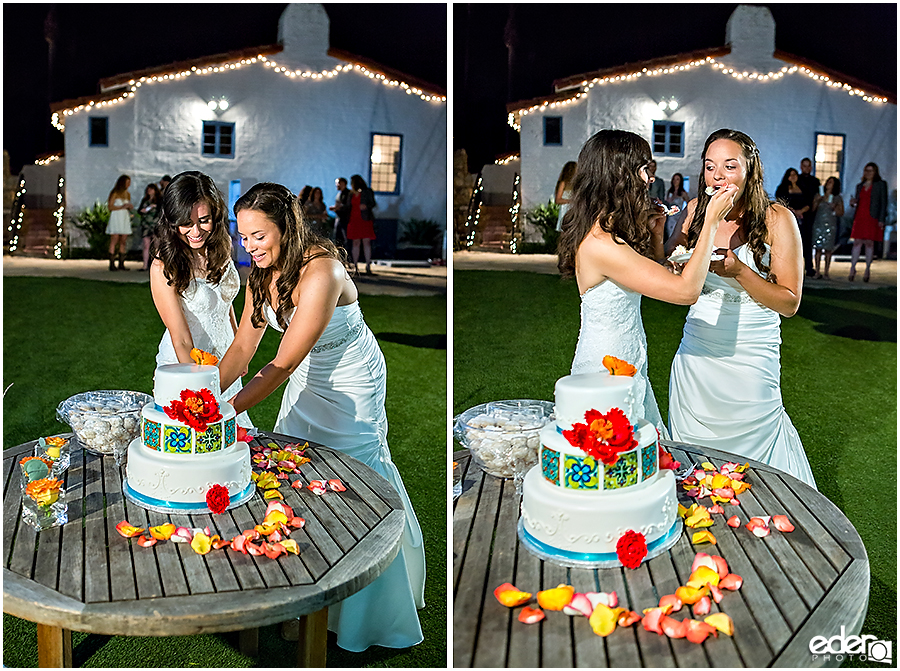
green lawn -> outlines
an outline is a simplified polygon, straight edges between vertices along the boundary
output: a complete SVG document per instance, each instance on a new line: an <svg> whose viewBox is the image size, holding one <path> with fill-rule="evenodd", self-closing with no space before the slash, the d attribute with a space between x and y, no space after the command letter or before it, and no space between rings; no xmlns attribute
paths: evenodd
<svg viewBox="0 0 900 671"><path fill-rule="evenodd" d="M69 429L54 418L59 402L78 392L99 389L127 389L151 393L157 347L164 329L150 299L149 284L127 284L81 280L6 277L4 281L3 325L4 329L3 382L4 389L3 448ZM425 537L427 576L425 594L426 608L419 613L426 641L408 650L371 649L354 655L329 644L328 667L446 667L446 641L446 299L442 297L409 297L363 296L359 300L366 320L382 346L388 369L387 408L391 454L403 477ZM260 660L249 659L237 652L227 634L163 638L101 637L75 633L76 664L95 667L293 667L295 645L282 641L275 626L260 631ZM3 665L17 667L37 665L35 624L3 614ZM282 396L280 390L249 412L257 427L272 430ZM269 329L250 368L252 374L274 357L280 335ZM240 315L243 291L234 305Z"/></svg>
<svg viewBox="0 0 900 671"><path fill-rule="evenodd" d="M842 509L858 531L867 550L872 571L868 614L861 633L895 642L897 629L897 425L896 288L873 290L806 290L798 315L782 322L782 389L785 406L803 441L820 491ZM552 276L518 272L460 271L454 272L454 309L453 398L454 414L489 400L524 398L552 399L556 379L569 373L579 330L579 300L575 283ZM687 309L644 298L642 309L649 350L649 376L663 417L667 417L669 368L680 341Z"/></svg>

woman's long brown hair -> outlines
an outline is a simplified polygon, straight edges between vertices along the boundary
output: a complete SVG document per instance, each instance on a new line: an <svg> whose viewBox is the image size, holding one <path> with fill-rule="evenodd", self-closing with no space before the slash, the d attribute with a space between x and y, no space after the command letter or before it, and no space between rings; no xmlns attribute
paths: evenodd
<svg viewBox="0 0 900 671"><path fill-rule="evenodd" d="M651 206L647 185L639 175L639 170L651 160L650 144L634 133L618 130L601 130L585 143L578 157L577 168L572 187L573 195L569 209L564 217L558 248L558 266L562 276L569 277L575 275L575 256L580 245L596 224L603 230L611 234L614 241L627 244L641 254L651 256L652 238L648 225Z"/></svg>
<svg viewBox="0 0 900 671"><path fill-rule="evenodd" d="M312 259L326 257L343 260L343 250L339 250L331 240L316 235L309 226L300 201L287 187L273 183L261 183L254 186L235 203L234 210L235 215L244 210L259 211L277 226L282 236L277 264L280 275L276 281L277 306L271 306L269 292L272 276L277 267L260 268L254 263L247 283L253 294L253 310L251 318L254 327L259 328L265 323L263 311L264 305L268 304L275 309L277 322L282 329L287 329L289 313L294 307L292 294L298 283L301 269ZM310 252L316 246L320 251Z"/></svg>
<svg viewBox="0 0 900 671"><path fill-rule="evenodd" d="M218 284L231 260L232 241L229 232L226 202L210 177L197 171L187 171L176 175L163 193L161 204L161 212L153 244L152 255L162 261L168 285L173 286L180 297L193 280L193 261L191 249L181 236L177 228L192 225L191 212L195 204L202 202L208 206L213 227L205 242L204 251L206 259L206 280L213 284Z"/></svg>
<svg viewBox="0 0 900 671"><path fill-rule="evenodd" d="M766 217L772 203L765 191L763 184L763 169L756 144L750 137L740 131L728 129L720 129L711 134L707 139L702 153L700 175L698 181L699 193L695 210L688 232L688 248L695 246L703 226L706 210L711 197L705 192L705 159L710 145L717 140L724 139L730 140L738 144L747 163L747 176L742 197L734 206L740 213L741 227L747 236L747 241L757 267L772 283L777 280L770 270L770 266L762 262L766 251L765 246L768 236Z"/></svg>

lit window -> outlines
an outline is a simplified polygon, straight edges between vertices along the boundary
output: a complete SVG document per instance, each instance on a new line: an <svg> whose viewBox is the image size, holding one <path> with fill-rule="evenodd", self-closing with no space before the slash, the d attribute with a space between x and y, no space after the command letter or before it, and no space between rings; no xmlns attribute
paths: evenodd
<svg viewBox="0 0 900 671"><path fill-rule="evenodd" d="M562 117L544 117L544 146L562 146Z"/></svg>
<svg viewBox="0 0 900 671"><path fill-rule="evenodd" d="M211 157L234 158L234 138L235 124L231 122L204 121L202 128L202 155Z"/></svg>
<svg viewBox="0 0 900 671"><path fill-rule="evenodd" d="M814 173L823 185L828 177L835 176L843 182L844 156L845 134L832 134L816 133L816 145Z"/></svg>
<svg viewBox="0 0 900 671"><path fill-rule="evenodd" d="M397 135L373 133L371 137L370 168L370 187L374 192L395 194L399 193L401 161L402 135Z"/></svg>
<svg viewBox="0 0 900 671"><path fill-rule="evenodd" d="M653 121L653 133L652 144L654 156L671 156L684 157L684 122L664 121Z"/></svg>
<svg viewBox="0 0 900 671"><path fill-rule="evenodd" d="M108 147L108 117L89 117L89 146L97 146Z"/></svg>

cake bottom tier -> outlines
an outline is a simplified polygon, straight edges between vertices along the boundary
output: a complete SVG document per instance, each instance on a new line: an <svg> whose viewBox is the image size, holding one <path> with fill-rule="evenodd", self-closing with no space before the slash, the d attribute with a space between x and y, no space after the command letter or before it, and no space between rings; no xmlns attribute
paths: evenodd
<svg viewBox="0 0 900 671"><path fill-rule="evenodd" d="M617 541L625 532L631 530L643 534L648 546L670 534L677 519L677 502L674 476L670 470L662 470L656 478L637 487L605 493L565 490L546 481L537 466L527 473L523 483L522 528L532 538L543 546L582 557L608 555L615 557Z"/></svg>
<svg viewBox="0 0 900 671"><path fill-rule="evenodd" d="M229 494L231 508L244 502L254 493L254 486L251 480L251 469L249 447L245 442L238 442L228 448L209 454L171 454L150 449L142 445L140 438L129 444L124 487L126 497L143 507L153 510L173 510L204 512L206 508L206 493L215 484L227 487Z"/></svg>

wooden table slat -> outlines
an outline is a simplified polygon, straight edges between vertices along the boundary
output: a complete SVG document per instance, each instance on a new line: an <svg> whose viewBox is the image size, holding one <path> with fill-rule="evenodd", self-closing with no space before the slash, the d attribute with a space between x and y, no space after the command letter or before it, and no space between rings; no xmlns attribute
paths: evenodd
<svg viewBox="0 0 900 671"><path fill-rule="evenodd" d="M213 549L203 556L213 583L214 590L218 593L234 591L241 588L231 564L226 555L227 549ZM222 538L224 533L228 533L227 529L230 529L231 520L230 516L208 514L198 515L193 513L190 517L194 528L205 529L210 528L210 537L217 535ZM221 517L223 521L223 528L219 530L217 521Z"/></svg>
<svg viewBox="0 0 900 671"><path fill-rule="evenodd" d="M103 486L102 460L85 451L83 472L84 490L83 506L84 512L84 601L89 604L110 601L109 577L106 550L108 546L104 513L105 509Z"/></svg>
<svg viewBox="0 0 900 671"><path fill-rule="evenodd" d="M333 509L354 539L358 540L367 534L370 528L381 518L373 513L368 506L357 505L346 494L352 490L342 492L335 496L321 496L323 502ZM340 479L339 475L331 465L331 461L336 461L331 453L325 452L325 459L315 464L315 469L323 480ZM360 514L365 512L369 512L368 524Z"/></svg>
<svg viewBox="0 0 900 671"><path fill-rule="evenodd" d="M84 547L84 533L81 525L68 523L62 527L61 555L65 564L60 571L58 589L62 594L79 600L83 597ZM74 521L83 519L83 474L84 452L80 449L70 449L70 465L65 474L69 521Z"/></svg>
<svg viewBox="0 0 900 671"><path fill-rule="evenodd" d="M543 636L544 621L534 625L525 625L513 619L509 635L509 644L507 666L518 668L532 668L541 657L541 643ZM536 596L537 586L541 584L541 569L542 563L537 557L526 551L519 544L517 550L516 569L514 585L521 588L529 586L527 590ZM469 470L481 471L473 462ZM456 606L454 602L454 622L456 622ZM484 479L493 479L492 476L484 474ZM549 613L549 616L560 615L559 613ZM456 636L456 627L454 627L454 639ZM456 666L456 658L454 654L454 666ZM539 628L537 634L534 630L535 627ZM532 603L533 608L537 605ZM518 616L517 612L512 615Z"/></svg>
<svg viewBox="0 0 900 671"><path fill-rule="evenodd" d="M600 591L609 592L616 586L606 583L607 576L618 577L626 586L623 591L616 590L621 602L625 603L633 610L642 611L644 607L650 607L657 604L661 596L654 586L648 564L644 563L636 569L630 570L625 576L623 569L612 569L597 572L599 576ZM650 658L653 666L672 668L676 666L674 655L668 638L646 630L639 625L634 629L645 666ZM651 605L641 607L643 603Z"/></svg>
<svg viewBox="0 0 900 671"><path fill-rule="evenodd" d="M455 599L457 589L459 585L459 572L464 564L466 549L477 505L477 497L463 496L454 501L453 508L452 532L453 536L451 545L453 550L453 574L452 581ZM454 455L454 459L459 462L459 466L462 470L462 479L464 493L475 486L480 486L483 479L480 470L474 464L469 457L461 458Z"/></svg>
<svg viewBox="0 0 900 671"><path fill-rule="evenodd" d="M3 527L4 567L8 568L12 565L18 529L21 519L22 494L18 466L19 454L4 460L4 494ZM9 464L16 464L16 469L11 468Z"/></svg>
<svg viewBox="0 0 900 671"><path fill-rule="evenodd" d="M251 576L250 565L252 565L259 579L269 588L283 586L289 584L284 572L280 565L264 556L240 555L233 553L232 563L236 568L238 578L244 577L250 584L256 584L256 579ZM243 531L253 529L256 525L261 523L265 515L266 505L255 496L247 505L232 509L232 518L237 526ZM299 542L296 531L290 536Z"/></svg>
<svg viewBox="0 0 900 671"><path fill-rule="evenodd" d="M182 596L190 594L185 574L182 567L178 544L170 540L159 542L151 548L136 548L136 550L145 550L155 561L154 569L158 574L158 578L160 582L161 596L169 597L174 596ZM145 511L146 522L147 526L159 526L169 523L173 523L168 514L152 511ZM143 595L139 591L139 597Z"/></svg>
<svg viewBox="0 0 900 671"><path fill-rule="evenodd" d="M347 456L337 452L332 452L329 459L329 465L342 481L346 485L354 492L354 497L358 497L358 501L372 509L379 519L390 513L391 505L388 501L396 500L398 496L390 484L385 480L370 482L359 477L353 466L347 465ZM359 508L357 514L361 516L366 513L363 508ZM348 501L355 501L352 496Z"/></svg>
<svg viewBox="0 0 900 671"><path fill-rule="evenodd" d="M215 594L215 588L206 563L202 555L197 554L189 543L175 543L179 554L182 567L191 595ZM169 520L177 527L195 528L190 515L179 514L181 515L170 515Z"/></svg>
<svg viewBox="0 0 900 671"><path fill-rule="evenodd" d="M573 619L559 612L551 613L541 623L541 663L542 667L565 668L572 668L574 664L574 651L571 645ZM564 567L548 562L543 563L542 590L551 589L568 583L568 570Z"/></svg>
<svg viewBox="0 0 900 671"><path fill-rule="evenodd" d="M357 539L347 530L333 510L323 499L328 496L339 497L342 493L327 491L321 496L315 494L304 486L296 491L300 501L309 514L304 516L307 520L308 531L329 563L333 563L336 559L353 547L357 543ZM312 474L319 475L314 469L307 469L303 475L308 476ZM320 529L327 533L327 541L325 536L318 533ZM318 476L312 479L320 479Z"/></svg>
<svg viewBox="0 0 900 671"><path fill-rule="evenodd" d="M626 637L618 637L615 642L597 636L587 635L591 628L587 617L573 616L572 624L574 632L574 666L581 668L613 666L612 658L617 657L625 662L620 667L625 668L640 666L636 643L632 637L630 646ZM596 576L594 571L574 568L570 570L568 583L574 587L576 593L585 593L599 591L596 586ZM609 654L606 653L609 646Z"/></svg>

